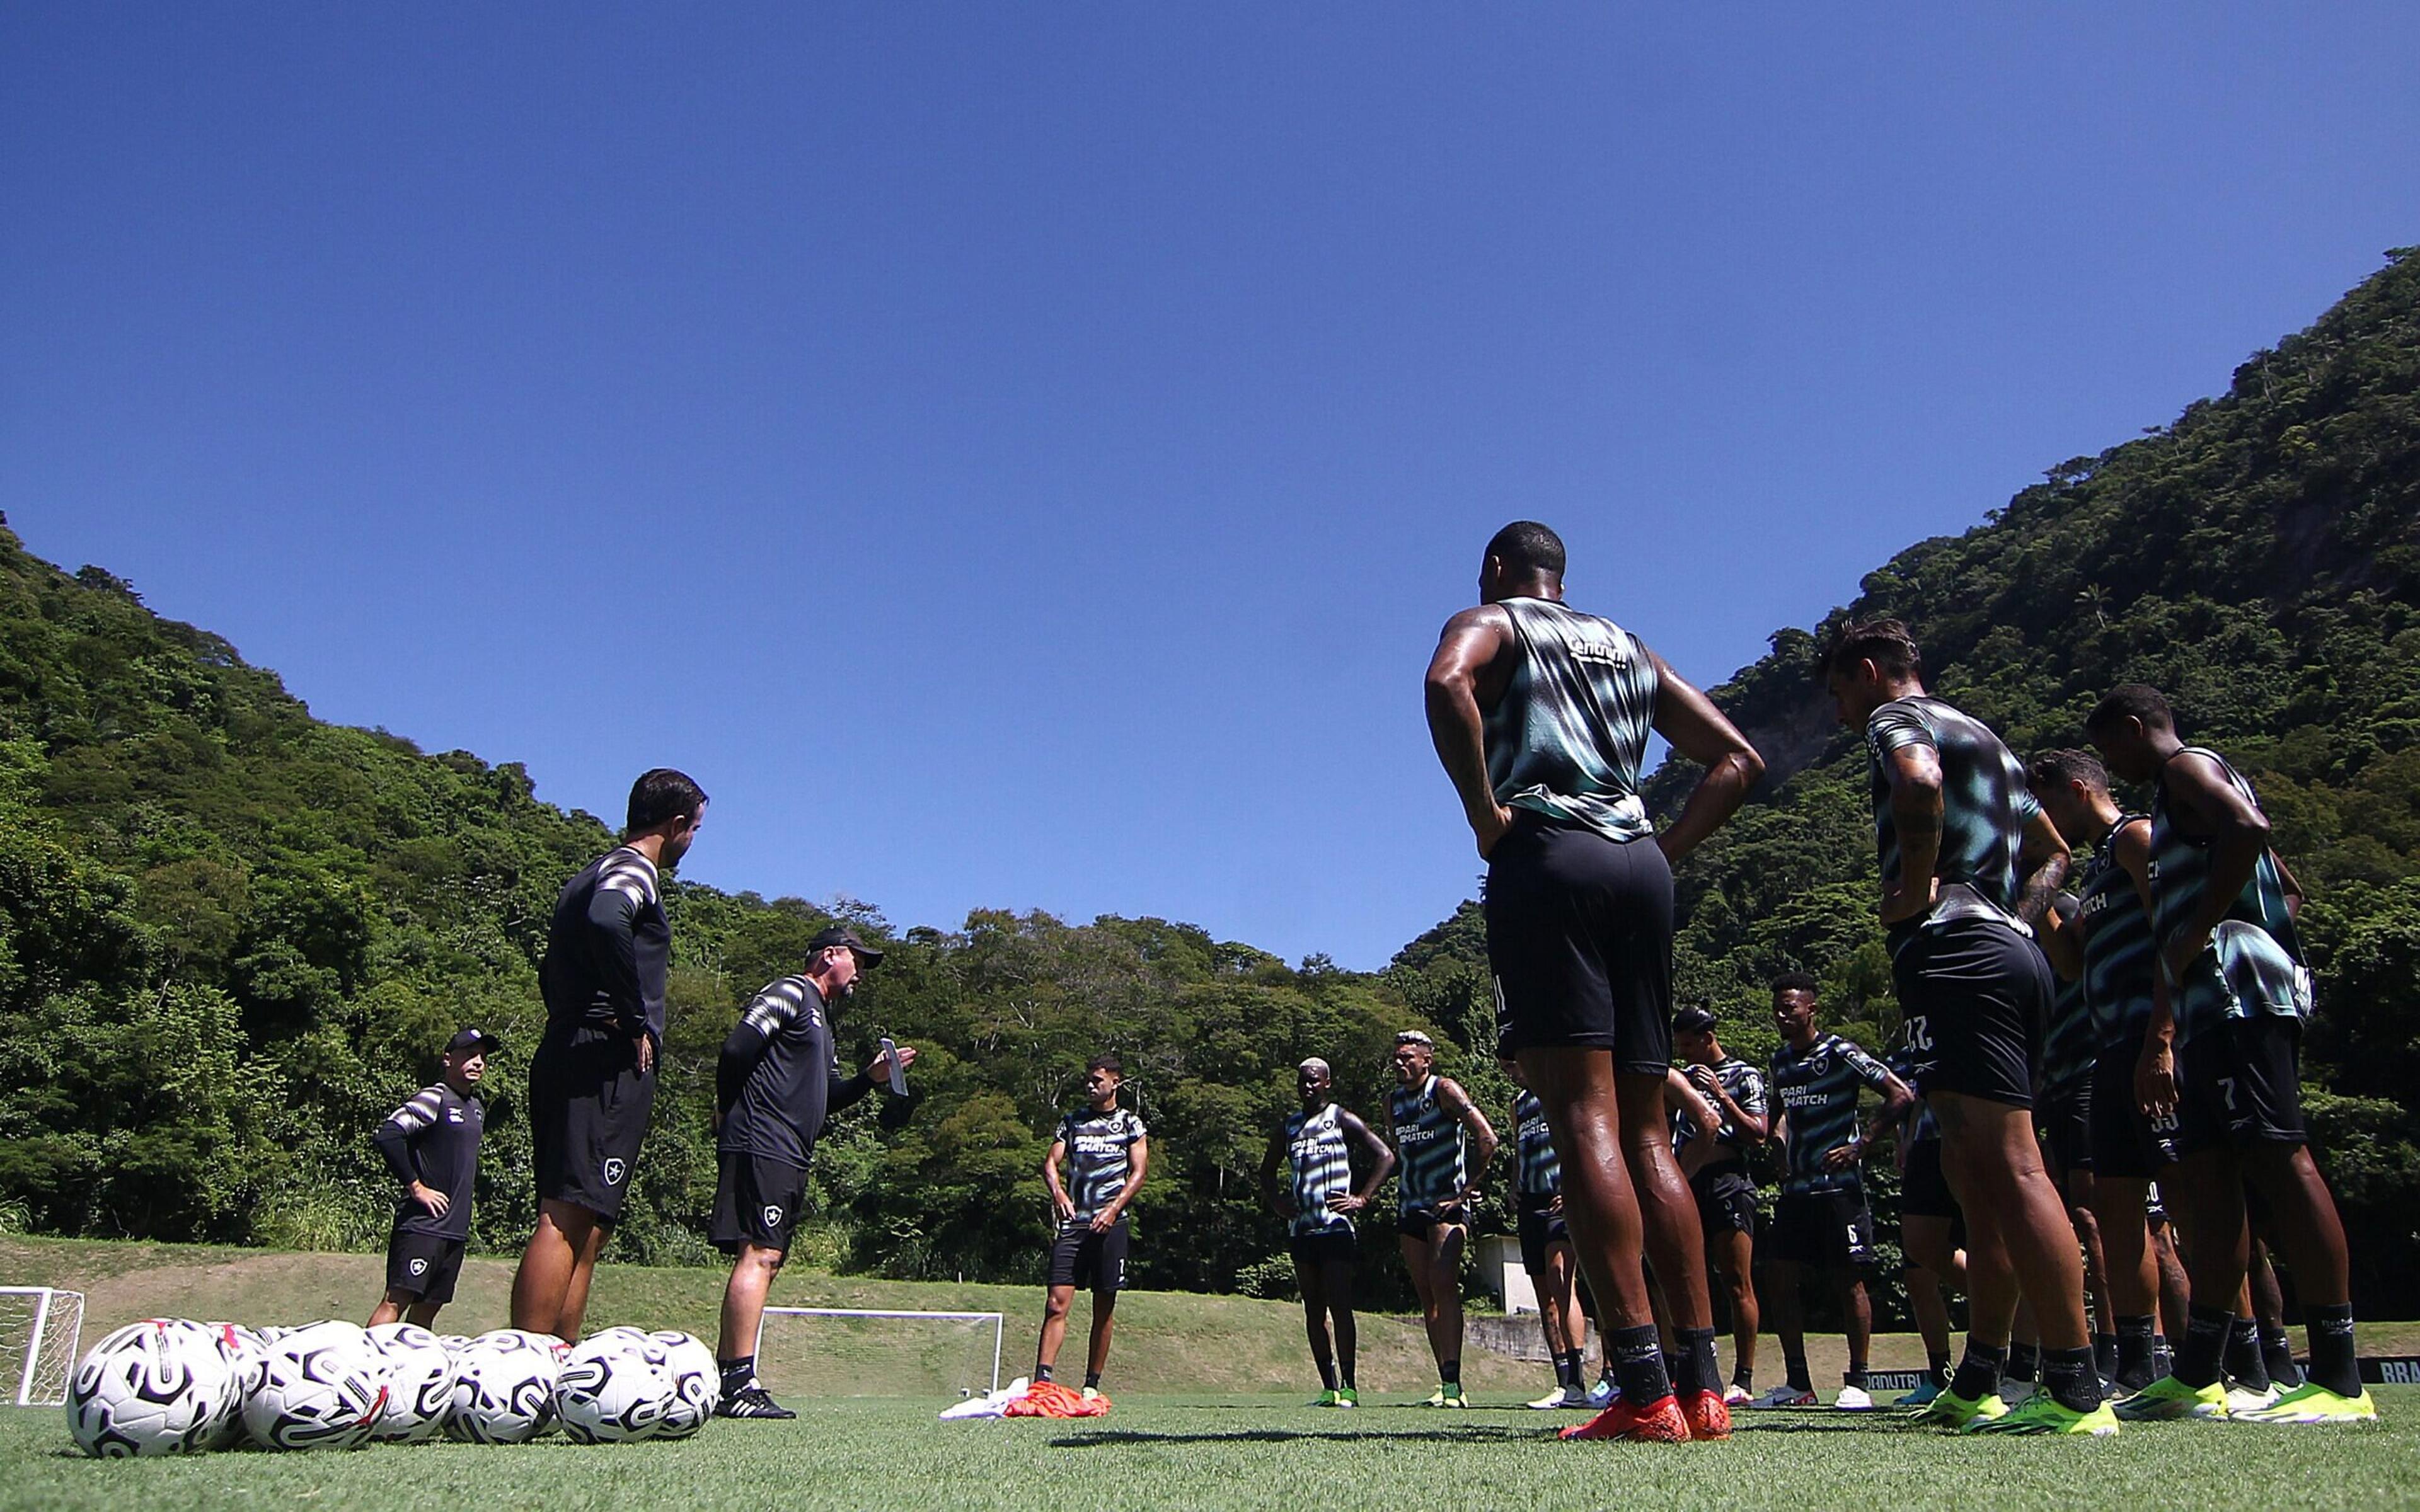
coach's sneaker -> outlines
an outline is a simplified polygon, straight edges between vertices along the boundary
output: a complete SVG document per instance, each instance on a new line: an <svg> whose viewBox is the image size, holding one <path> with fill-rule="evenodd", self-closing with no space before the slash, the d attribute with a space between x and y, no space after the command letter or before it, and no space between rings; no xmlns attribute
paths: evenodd
<svg viewBox="0 0 2420 1512"><path fill-rule="evenodd" d="M2163 1377L2114 1404L2113 1412L2122 1422L2169 1421L2189 1419L2224 1420L2230 1414L2225 1387L2215 1382L2200 1387L2188 1386L2171 1375Z"/></svg>
<svg viewBox="0 0 2420 1512"><path fill-rule="evenodd" d="M1619 1400L1587 1423L1561 1429L1557 1437L1568 1441L1599 1440L1659 1443L1685 1443L1691 1436L1689 1425L1674 1396L1668 1395L1643 1409Z"/></svg>
<svg viewBox="0 0 2420 1512"><path fill-rule="evenodd" d="M1871 1396L1865 1388L1844 1384L1835 1400L1833 1405L1836 1410L1857 1412L1870 1411L1874 1405Z"/></svg>
<svg viewBox="0 0 2420 1512"><path fill-rule="evenodd" d="M799 1414L775 1401L761 1384L752 1381L747 1386L723 1397L715 1408L716 1415L728 1418L793 1419Z"/></svg>
<svg viewBox="0 0 2420 1512"><path fill-rule="evenodd" d="M1610 1376L1602 1376L1588 1388L1585 1405L1600 1409L1609 1406L1619 1398L1619 1387Z"/></svg>
<svg viewBox="0 0 2420 1512"><path fill-rule="evenodd" d="M1757 1409L1807 1408L1820 1405L1819 1399L1810 1388L1803 1389L1786 1383L1773 1387L1749 1404Z"/></svg>
<svg viewBox="0 0 2420 1512"><path fill-rule="evenodd" d="M1900 1396L1894 1405L1900 1409L1922 1409L1933 1402L1945 1389L1941 1383L1928 1378L1916 1388Z"/></svg>
<svg viewBox="0 0 2420 1512"><path fill-rule="evenodd" d="M1754 1396L1747 1388L1735 1381L1726 1387L1722 1395L1726 1409L1751 1407L1754 1401Z"/></svg>
<svg viewBox="0 0 2420 1512"><path fill-rule="evenodd" d="M2337 1424L2376 1424L2379 1420L2373 1398L2366 1388L2355 1397L2348 1398L2308 1380L2302 1385L2283 1395L2272 1405L2240 1414L2240 1421L2262 1424L2301 1425Z"/></svg>
<svg viewBox="0 0 2420 1512"><path fill-rule="evenodd" d="M2120 1424L2105 1401L2086 1412L2064 1405L2049 1391L2040 1391L2021 1405L1993 1419L1978 1418L1959 1429L1966 1434L2047 1435L2061 1434L2104 1436L2118 1434Z"/></svg>
<svg viewBox="0 0 2420 1512"><path fill-rule="evenodd" d="M1721 1394L1707 1391L1693 1394L1678 1398L1692 1442L1709 1442L1728 1439L1731 1432L1730 1414Z"/></svg>
<svg viewBox="0 0 2420 1512"><path fill-rule="evenodd" d="M1961 1396L1953 1390L1945 1387L1918 1414L1918 1422L1962 1431L1971 1423L1998 1419L2010 1412L2007 1402L1994 1393L1977 1399Z"/></svg>

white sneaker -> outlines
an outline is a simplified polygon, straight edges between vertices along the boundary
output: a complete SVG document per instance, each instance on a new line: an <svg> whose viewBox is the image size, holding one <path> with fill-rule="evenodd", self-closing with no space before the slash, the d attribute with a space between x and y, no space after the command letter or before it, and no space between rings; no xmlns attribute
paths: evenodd
<svg viewBox="0 0 2420 1512"><path fill-rule="evenodd" d="M1528 1402L1526 1406L1534 1410L1559 1410L1566 1405L1566 1389L1559 1385L1550 1394L1538 1399Z"/></svg>
<svg viewBox="0 0 2420 1512"><path fill-rule="evenodd" d="M1729 1384L1724 1393L1724 1401L1727 1408L1737 1408L1752 1406L1754 1398L1748 1390L1735 1382Z"/></svg>
<svg viewBox="0 0 2420 1512"><path fill-rule="evenodd" d="M2229 1381L2226 1388L2226 1396L2229 1416L2263 1410L2275 1404L2284 1394L2273 1383L2262 1391L2254 1391Z"/></svg>
<svg viewBox="0 0 2420 1512"><path fill-rule="evenodd" d="M1833 1404L1836 1410L1848 1411L1870 1411L1874 1402L1866 1389L1853 1385L1843 1385Z"/></svg>
<svg viewBox="0 0 2420 1512"><path fill-rule="evenodd" d="M1757 1409L1814 1407L1820 1405L1819 1399L1811 1390L1803 1392L1784 1382L1770 1389L1748 1405Z"/></svg>

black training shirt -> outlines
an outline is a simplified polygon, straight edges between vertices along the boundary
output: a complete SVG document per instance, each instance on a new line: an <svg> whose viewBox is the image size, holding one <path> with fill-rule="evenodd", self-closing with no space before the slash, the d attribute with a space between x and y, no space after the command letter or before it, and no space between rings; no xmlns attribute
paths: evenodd
<svg viewBox="0 0 2420 1512"><path fill-rule="evenodd" d="M390 1170L408 1190L398 1200L395 1227L399 1231L459 1240L469 1237L478 1150L484 1129L484 1107L441 1082L426 1088L389 1116L372 1138ZM416 1180L449 1196L449 1206L442 1215L433 1214L409 1196L409 1183Z"/></svg>
<svg viewBox="0 0 2420 1512"><path fill-rule="evenodd" d="M718 1148L805 1166L829 1114L854 1104L873 1088L864 1075L842 1076L825 1003L815 985L804 976L789 976L768 984L751 1000L721 1049L717 1071L718 1106L723 1115Z"/></svg>
<svg viewBox="0 0 2420 1512"><path fill-rule="evenodd" d="M644 1028L661 1046L664 1028L664 987L672 933L661 903L656 867L636 850L624 846L606 853L565 885L551 920L547 949L539 970L550 1034L586 1025L634 1037Z"/></svg>

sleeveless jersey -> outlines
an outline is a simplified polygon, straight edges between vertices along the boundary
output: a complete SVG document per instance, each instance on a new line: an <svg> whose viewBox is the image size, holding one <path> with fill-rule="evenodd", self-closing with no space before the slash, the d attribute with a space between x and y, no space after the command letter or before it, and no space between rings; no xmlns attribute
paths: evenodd
<svg viewBox="0 0 2420 1512"><path fill-rule="evenodd" d="M1744 1059L1728 1056L1710 1067L1724 1091L1746 1113L1761 1118L1767 1111L1767 1093L1763 1074ZM1745 1153L1741 1132L1725 1112L1722 1124L1713 1134L1719 1148L1703 1170L1725 1169L1745 1165ZM1671 1115L1676 1151L1702 1135L1687 1114L1676 1109ZM1714 1100L1717 1113L1724 1113L1719 1100Z"/></svg>
<svg viewBox="0 0 2420 1512"><path fill-rule="evenodd" d="M2086 995L2100 1047L2138 1046L2151 1012L2157 953L2151 919L2130 875L2114 856L2118 833L2149 816L2123 814L2084 865L2081 900L2084 940Z"/></svg>
<svg viewBox="0 0 2420 1512"><path fill-rule="evenodd" d="M1313 1113L1297 1113L1288 1118L1283 1128L1292 1174L1292 1191L1296 1211L1290 1224L1295 1236L1351 1229L1351 1219L1345 1214L1329 1210L1329 1198L1350 1195L1352 1186L1347 1136L1342 1123L1340 1106L1331 1102Z"/></svg>
<svg viewBox="0 0 2420 1512"><path fill-rule="evenodd" d="M1512 1109L1516 1128L1517 1186L1522 1195L1546 1196L1559 1193L1560 1178L1559 1159L1554 1148L1542 1102L1531 1092L1525 1088L1517 1093Z"/></svg>
<svg viewBox="0 0 2420 1512"><path fill-rule="evenodd" d="M1130 1110L1116 1107L1105 1113L1087 1105L1068 1113L1060 1124L1056 1138L1066 1145L1070 1163L1069 1194L1075 1203L1077 1221L1087 1220L1112 1205L1132 1171L1131 1146L1147 1134L1142 1120Z"/></svg>
<svg viewBox="0 0 2420 1512"><path fill-rule="evenodd" d="M1396 1088L1389 1095L1389 1111L1399 1164L1397 1176L1399 1206L1404 1211L1432 1207L1455 1197L1466 1185L1461 1120L1445 1108L1438 1094L1439 1078L1433 1074L1415 1089Z"/></svg>
<svg viewBox="0 0 2420 1512"><path fill-rule="evenodd" d="M1866 729L1879 870L1886 886L1900 880L1900 850L1885 764L1890 752L1912 745L1934 748L1942 774L1943 828L1934 867L1945 892L1936 918L1973 908L1952 889L1962 887L2013 922L2019 899L2017 869L2024 827L2040 808L2026 787L2022 766L1990 728L1937 698L1919 694L1883 704L1870 717Z"/></svg>
<svg viewBox="0 0 2420 1512"><path fill-rule="evenodd" d="M2296 922L2287 906L2283 876L2273 853L2264 850L2249 881L2231 904L2211 943L2177 988L2175 1008L2180 1043L2217 1020L2264 1013L2308 1013L2311 1000L2309 977ZM2164 771L2155 788L2152 810L2152 875L2157 934L2163 949L2199 911L2209 886L2211 841L2184 834L2167 802ZM2234 789L2257 810L2257 798L2249 783L2225 760L2204 748L2186 748L2215 762Z"/></svg>
<svg viewBox="0 0 2420 1512"><path fill-rule="evenodd" d="M1483 731L1489 781L1497 802L1585 826L1619 842L1652 835L1640 790L1642 767L1660 680L1655 666L1638 639L1613 623L1541 598L1516 597L1501 601L1517 635L1516 664L1500 702L1484 715Z"/></svg>
<svg viewBox="0 0 2420 1512"><path fill-rule="evenodd" d="M1786 1171L1781 1190L1793 1194L1860 1188L1862 1180L1855 1166L1835 1171L1825 1168L1822 1160L1826 1151L1849 1142L1856 1135L1859 1086L1885 1088L1889 1072L1861 1048L1835 1034L1822 1033L1802 1055L1785 1041L1776 1049L1769 1072L1773 1093L1788 1119Z"/></svg>

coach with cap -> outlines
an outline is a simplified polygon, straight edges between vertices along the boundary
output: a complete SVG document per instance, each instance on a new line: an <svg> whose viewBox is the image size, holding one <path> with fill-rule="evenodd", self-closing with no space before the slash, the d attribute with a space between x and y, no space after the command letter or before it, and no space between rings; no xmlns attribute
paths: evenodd
<svg viewBox="0 0 2420 1512"><path fill-rule="evenodd" d="M720 1416L789 1419L797 1414L776 1402L754 1378L755 1341L769 1284L786 1257L805 1190L812 1151L830 1114L855 1104L879 1083L900 1088L899 1078L918 1054L905 1045L878 1057L855 1076L841 1075L830 1016L831 1005L851 995L860 975L878 965L883 954L848 927L834 925L812 938L805 971L770 982L750 1001L721 1049L717 1071L717 1124L720 1174L710 1238L736 1261L722 1303L718 1357L722 1379Z"/></svg>
<svg viewBox="0 0 2420 1512"><path fill-rule="evenodd" d="M469 1236L479 1148L484 1131L484 1106L471 1096L483 1079L488 1056L502 1046L494 1037L476 1027L462 1027L444 1046L441 1078L390 1114L372 1140L401 1187L389 1244L385 1294L368 1320L374 1326L403 1319L427 1328L452 1296Z"/></svg>

